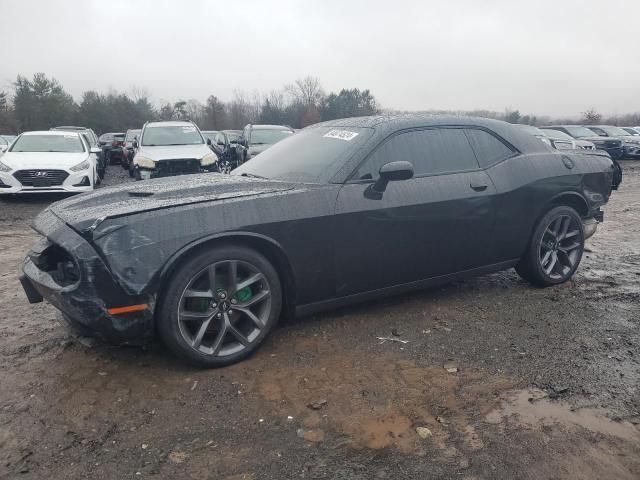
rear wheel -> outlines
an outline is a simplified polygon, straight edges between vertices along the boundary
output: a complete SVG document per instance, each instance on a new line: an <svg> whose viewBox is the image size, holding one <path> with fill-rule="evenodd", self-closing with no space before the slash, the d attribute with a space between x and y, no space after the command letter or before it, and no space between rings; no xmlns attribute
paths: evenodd
<svg viewBox="0 0 640 480"><path fill-rule="evenodd" d="M204 251L190 258L173 274L159 305L158 327L161 336L170 349L180 357L203 367L218 367L235 363L252 354L263 342L278 320L281 309L281 284L276 271L266 258L254 250L242 247L224 246Z"/></svg>
<svg viewBox="0 0 640 480"><path fill-rule="evenodd" d="M526 252L516 267L517 273L523 278L536 285L545 287L562 283L570 279L578 268L584 249L584 234L581 216L573 208L566 206L560 206L552 209L540 219L535 229Z"/></svg>

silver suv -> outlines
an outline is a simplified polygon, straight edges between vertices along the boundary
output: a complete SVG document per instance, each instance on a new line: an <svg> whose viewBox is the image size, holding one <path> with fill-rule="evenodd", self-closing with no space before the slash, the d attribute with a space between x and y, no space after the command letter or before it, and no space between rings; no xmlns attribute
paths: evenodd
<svg viewBox="0 0 640 480"><path fill-rule="evenodd" d="M211 151L208 145L211 141L206 141L198 128L193 122L185 121L163 121L161 122L149 122L144 125L138 141L133 144L138 151L133 159L134 177L138 180L213 171L217 171L217 155Z"/></svg>

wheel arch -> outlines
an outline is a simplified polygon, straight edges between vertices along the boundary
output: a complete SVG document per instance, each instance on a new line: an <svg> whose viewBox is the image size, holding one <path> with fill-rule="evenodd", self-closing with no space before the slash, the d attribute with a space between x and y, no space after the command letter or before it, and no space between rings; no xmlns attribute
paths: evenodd
<svg viewBox="0 0 640 480"><path fill-rule="evenodd" d="M540 215L541 217L552 208L558 206L568 206L574 209L584 218L589 215L589 208L587 200L580 194L576 192L569 191L567 192L563 192L555 196L547 203Z"/></svg>
<svg viewBox="0 0 640 480"><path fill-rule="evenodd" d="M281 280L283 296L282 315L286 318L292 318L295 310L296 291L297 287L293 270L282 246L272 238L252 232L228 232L201 238L183 247L171 256L161 270L158 293L159 297L163 295L167 280L184 259L205 249L223 245L240 245L254 250L264 255L275 268Z"/></svg>
<svg viewBox="0 0 640 480"><path fill-rule="evenodd" d="M530 242L537 225L547 212L548 212L553 208L560 206L568 206L576 210L581 217L586 217L589 213L588 203L582 195L576 192L570 191L566 191L556 195L549 200L537 213L535 220L531 225L529 230L526 248L529 248ZM526 253L526 249L522 251Z"/></svg>

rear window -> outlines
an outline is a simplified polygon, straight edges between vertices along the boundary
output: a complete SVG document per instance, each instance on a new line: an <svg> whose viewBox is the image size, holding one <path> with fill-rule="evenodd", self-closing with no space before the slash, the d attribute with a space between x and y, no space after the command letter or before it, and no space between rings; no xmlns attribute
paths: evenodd
<svg viewBox="0 0 640 480"><path fill-rule="evenodd" d="M55 152L80 153L85 151L83 144L77 134L69 135L22 135L16 140L11 149L11 152Z"/></svg>

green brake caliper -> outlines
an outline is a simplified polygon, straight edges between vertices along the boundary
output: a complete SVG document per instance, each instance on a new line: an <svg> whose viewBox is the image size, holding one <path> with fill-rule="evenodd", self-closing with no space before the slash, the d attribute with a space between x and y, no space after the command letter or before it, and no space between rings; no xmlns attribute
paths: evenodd
<svg viewBox="0 0 640 480"><path fill-rule="evenodd" d="M236 300L240 303L245 303L249 301L254 296L250 287L245 287L237 291L235 295Z"/></svg>

